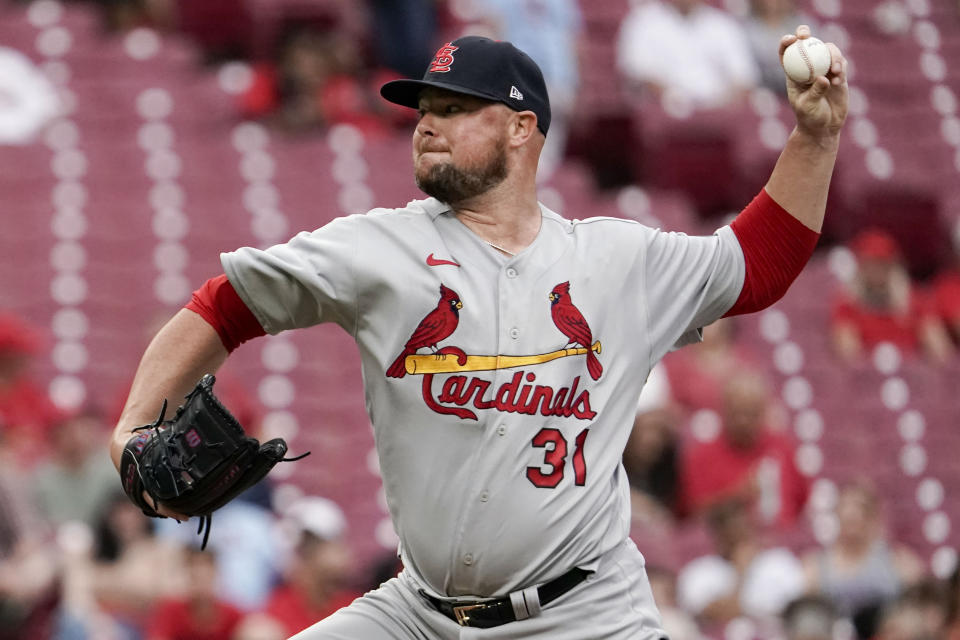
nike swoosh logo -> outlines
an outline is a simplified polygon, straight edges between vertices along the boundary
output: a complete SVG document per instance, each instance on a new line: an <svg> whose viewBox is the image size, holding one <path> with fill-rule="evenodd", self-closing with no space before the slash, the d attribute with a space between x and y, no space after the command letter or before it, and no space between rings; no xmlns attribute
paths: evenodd
<svg viewBox="0 0 960 640"><path fill-rule="evenodd" d="M426 264L430 266L436 266L449 265L459 267L461 266L457 263L449 260L438 259L434 257L432 252L426 259Z"/></svg>

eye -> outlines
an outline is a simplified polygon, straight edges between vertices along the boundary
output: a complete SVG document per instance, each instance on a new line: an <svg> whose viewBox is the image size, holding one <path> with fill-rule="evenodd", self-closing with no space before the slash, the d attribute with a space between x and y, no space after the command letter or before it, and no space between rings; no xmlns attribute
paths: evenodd
<svg viewBox="0 0 960 640"><path fill-rule="evenodd" d="M456 114L462 112L463 110L459 104L448 104L444 109L444 114Z"/></svg>
<svg viewBox="0 0 960 640"><path fill-rule="evenodd" d="M427 111L425 108L421 107L417 109L417 113L418 119L422 119L425 115Z"/></svg>

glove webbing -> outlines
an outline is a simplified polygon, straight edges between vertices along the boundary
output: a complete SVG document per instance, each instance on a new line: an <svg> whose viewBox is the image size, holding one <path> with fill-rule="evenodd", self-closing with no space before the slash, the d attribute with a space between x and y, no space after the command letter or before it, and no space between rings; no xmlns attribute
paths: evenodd
<svg viewBox="0 0 960 640"><path fill-rule="evenodd" d="M197 535L203 534L201 550L204 550L207 544L212 526L212 512L210 513L198 516L199 519ZM300 460L310 455L310 451L305 453L291 458L283 458L278 462L292 462Z"/></svg>

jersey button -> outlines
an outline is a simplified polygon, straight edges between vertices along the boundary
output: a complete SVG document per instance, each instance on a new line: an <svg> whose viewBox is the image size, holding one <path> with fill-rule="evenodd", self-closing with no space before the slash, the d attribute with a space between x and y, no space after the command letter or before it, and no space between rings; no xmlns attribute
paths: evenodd
<svg viewBox="0 0 960 640"><path fill-rule="evenodd" d="M497 432L499 436L504 436L506 432L506 427L505 425L501 425L497 428Z"/></svg>
<svg viewBox="0 0 960 640"><path fill-rule="evenodd" d="M489 493L485 491L480 495L480 501L483 502L487 502L489 499Z"/></svg>
<svg viewBox="0 0 960 640"><path fill-rule="evenodd" d="M511 267L510 267L506 269L506 274L508 278L515 278L518 276L518 272L515 268Z"/></svg>
<svg viewBox="0 0 960 640"><path fill-rule="evenodd" d="M516 327L514 327L510 329L509 334L512 339L518 339L520 335L520 330Z"/></svg>
<svg viewBox="0 0 960 640"><path fill-rule="evenodd" d="M473 564L474 558L472 554L468 553L464 555L462 560L464 565L465 565L469 566Z"/></svg>

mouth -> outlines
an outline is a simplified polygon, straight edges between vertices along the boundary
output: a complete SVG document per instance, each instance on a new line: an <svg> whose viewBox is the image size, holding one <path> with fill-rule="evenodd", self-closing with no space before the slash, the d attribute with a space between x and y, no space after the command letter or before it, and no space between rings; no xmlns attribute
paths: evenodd
<svg viewBox="0 0 960 640"><path fill-rule="evenodd" d="M421 151L415 156L414 161L415 166L420 170L425 170L450 162L450 156L448 152L444 151Z"/></svg>

